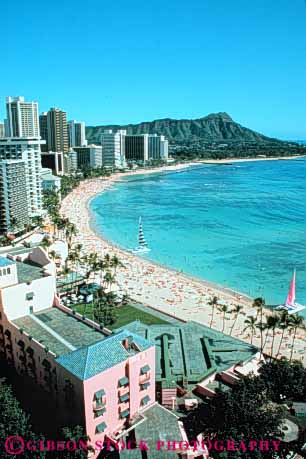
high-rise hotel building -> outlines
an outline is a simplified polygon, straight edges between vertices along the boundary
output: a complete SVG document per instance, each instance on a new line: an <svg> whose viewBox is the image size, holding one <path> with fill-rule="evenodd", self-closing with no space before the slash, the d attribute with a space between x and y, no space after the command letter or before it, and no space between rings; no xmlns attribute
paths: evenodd
<svg viewBox="0 0 306 459"><path fill-rule="evenodd" d="M57 108L51 108L47 113L47 133L46 138L42 137L47 143L48 151L58 152L62 152L64 153L69 151L68 131L67 124L67 113ZM41 115L40 121L41 125L45 125L45 119L42 119Z"/></svg>
<svg viewBox="0 0 306 459"><path fill-rule="evenodd" d="M148 136L148 159L151 160L167 160L168 158L168 140L166 140L165 136L161 135L153 134Z"/></svg>
<svg viewBox="0 0 306 459"><path fill-rule="evenodd" d="M147 161L156 160L168 160L168 140L166 140L165 136L161 136L156 134L143 134L141 135L127 135L125 138L125 155L127 163L141 163L145 164Z"/></svg>
<svg viewBox="0 0 306 459"><path fill-rule="evenodd" d="M73 120L67 122L68 129L69 145L71 147L83 147L87 146L87 143L85 135L85 124L84 122L80 122Z"/></svg>
<svg viewBox="0 0 306 459"><path fill-rule="evenodd" d="M40 148L41 142L40 138L34 137L9 137L0 139L0 162L2 169L2 178L3 182L8 175L3 172L7 168L11 169L16 166L16 174L24 179L17 180L16 175L16 188L18 183L19 192L14 193L15 196L25 193L26 198L28 218L43 214L42 201L41 168L41 152ZM6 212L14 216L14 210L11 201L4 200L4 195L10 188L7 183L2 189L1 203L8 202ZM7 166L2 164L8 160L12 160L16 163L7 163ZM23 221L28 219L24 213ZM19 162L20 166L18 169L16 161ZM25 184L25 190L22 182L23 180Z"/></svg>
<svg viewBox="0 0 306 459"><path fill-rule="evenodd" d="M41 138L45 141L45 144L41 145L41 151L43 152L47 152L48 150L48 135L47 112L43 112L39 117L40 134Z"/></svg>
<svg viewBox="0 0 306 459"><path fill-rule="evenodd" d="M105 130L102 135L101 141L102 145L102 161L104 167L125 167L125 144L126 132L125 130L121 130L114 132L111 130Z"/></svg>
<svg viewBox="0 0 306 459"><path fill-rule="evenodd" d="M26 169L25 161L21 159L10 159L0 161L0 234L3 234L7 232L23 229L25 224L29 223L29 218L27 198Z"/></svg>
<svg viewBox="0 0 306 459"><path fill-rule="evenodd" d="M149 158L148 153L149 155L149 142L148 144L149 134L144 134L142 135L127 135L125 138L125 153L126 161L130 163L134 162L135 163L145 163Z"/></svg>
<svg viewBox="0 0 306 459"><path fill-rule="evenodd" d="M9 97L6 98L6 109L7 113L5 137L0 137L0 201L1 205L0 216L0 232L2 233L22 228L29 222L29 218L43 214L42 201L41 168L41 144L38 111L38 106L37 102L26 102L23 97Z"/></svg>
<svg viewBox="0 0 306 459"><path fill-rule="evenodd" d="M40 134L39 124L38 109L38 102L26 102L23 97L12 97L10 96L6 98L7 124L7 137L35 137L39 138Z"/></svg>

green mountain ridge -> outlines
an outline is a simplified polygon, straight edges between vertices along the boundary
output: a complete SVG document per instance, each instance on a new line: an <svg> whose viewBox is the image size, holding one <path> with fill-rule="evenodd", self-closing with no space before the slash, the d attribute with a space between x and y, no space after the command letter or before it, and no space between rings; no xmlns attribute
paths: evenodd
<svg viewBox="0 0 306 459"><path fill-rule="evenodd" d="M270 138L236 123L227 113L222 112L220 113L212 114L196 119L175 119L169 118L161 119L135 124L120 125L88 126L86 129L87 140L91 143L100 142L101 136L105 129L111 129L115 130L122 129L126 129L128 134L136 135L148 133L151 134L155 133L166 136L170 143L181 144L189 144L201 141L208 142L220 142L224 141L245 142L259 142L267 143L276 141L282 143L280 140Z"/></svg>

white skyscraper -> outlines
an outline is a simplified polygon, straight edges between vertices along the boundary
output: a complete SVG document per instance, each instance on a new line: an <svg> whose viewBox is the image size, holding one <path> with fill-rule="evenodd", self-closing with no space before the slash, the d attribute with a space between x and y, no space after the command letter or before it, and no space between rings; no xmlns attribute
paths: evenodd
<svg viewBox="0 0 306 459"><path fill-rule="evenodd" d="M151 160L167 160L168 158L168 140L166 140L165 136L161 135L154 134L150 134L148 137L148 159Z"/></svg>
<svg viewBox="0 0 306 459"><path fill-rule="evenodd" d="M25 138L11 138L4 138L0 139L0 163L5 160L23 160L25 167L26 201L27 201L28 213L29 217L34 217L43 213L42 200L41 169L41 148L40 150L41 140L38 138Z"/></svg>
<svg viewBox="0 0 306 459"><path fill-rule="evenodd" d="M10 96L6 98L7 124L7 136L12 137L40 137L38 106L38 102L26 102L23 97L10 97Z"/></svg>
<svg viewBox="0 0 306 459"><path fill-rule="evenodd" d="M114 132L111 130L107 130L103 132L101 140L102 146L102 150L103 166L108 167L125 167L125 140L126 132L125 130L121 130Z"/></svg>
<svg viewBox="0 0 306 459"><path fill-rule="evenodd" d="M73 120L67 122L68 129L69 145L71 147L80 147L87 146L87 143L85 135L85 124L84 122L80 122Z"/></svg>

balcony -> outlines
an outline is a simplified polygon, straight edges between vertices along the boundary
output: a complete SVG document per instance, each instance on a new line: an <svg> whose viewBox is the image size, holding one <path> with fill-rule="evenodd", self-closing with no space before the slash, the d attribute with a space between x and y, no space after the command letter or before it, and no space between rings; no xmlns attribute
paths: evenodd
<svg viewBox="0 0 306 459"><path fill-rule="evenodd" d="M94 411L98 411L103 409L107 409L105 407L105 401L103 400L99 400L94 403L93 409Z"/></svg>
<svg viewBox="0 0 306 459"><path fill-rule="evenodd" d="M30 347L28 347L26 351L30 357L33 357L34 353L34 350Z"/></svg>
<svg viewBox="0 0 306 459"><path fill-rule="evenodd" d="M140 384L140 390L145 390L150 386L150 382L145 382L147 383Z"/></svg>
<svg viewBox="0 0 306 459"><path fill-rule="evenodd" d="M103 422L101 423L96 426L96 433L102 433L106 430L107 426L105 422Z"/></svg>
<svg viewBox="0 0 306 459"><path fill-rule="evenodd" d="M143 375L147 374L150 370L150 366L148 365L143 366L140 370L140 374Z"/></svg>
<svg viewBox="0 0 306 459"><path fill-rule="evenodd" d="M119 396L119 402L121 403L128 402L130 398L130 397L129 393L126 393L126 394Z"/></svg>
<svg viewBox="0 0 306 459"><path fill-rule="evenodd" d="M139 383L142 384L143 384L149 381L150 379L150 373L146 373L146 374L140 376L139 379Z"/></svg>
<svg viewBox="0 0 306 459"><path fill-rule="evenodd" d="M128 410L129 410L130 404L129 406L129 401L127 402L120 403L119 407L120 413L120 414L125 411Z"/></svg>
<svg viewBox="0 0 306 459"><path fill-rule="evenodd" d="M4 334L5 334L5 335L7 338L11 338L11 334L10 330L7 329Z"/></svg>
<svg viewBox="0 0 306 459"><path fill-rule="evenodd" d="M24 349L25 345L24 341L23 340L19 340L17 344L21 349Z"/></svg>
<svg viewBox="0 0 306 459"><path fill-rule="evenodd" d="M106 410L105 406L104 408L96 410L95 409L94 416L96 418L102 416L106 411Z"/></svg>
<svg viewBox="0 0 306 459"><path fill-rule="evenodd" d="M129 409L127 409L120 412L120 418L123 419L127 419L125 418L129 417L130 412Z"/></svg>
<svg viewBox="0 0 306 459"><path fill-rule="evenodd" d="M144 406L148 404L151 400L149 396L147 395L141 399L141 406Z"/></svg>
<svg viewBox="0 0 306 459"><path fill-rule="evenodd" d="M118 382L120 387L127 386L129 384L129 380L128 377L124 376L126 377L122 377Z"/></svg>
<svg viewBox="0 0 306 459"><path fill-rule="evenodd" d="M129 385L122 387L118 390L118 396L121 396L126 394L129 393L130 389Z"/></svg>

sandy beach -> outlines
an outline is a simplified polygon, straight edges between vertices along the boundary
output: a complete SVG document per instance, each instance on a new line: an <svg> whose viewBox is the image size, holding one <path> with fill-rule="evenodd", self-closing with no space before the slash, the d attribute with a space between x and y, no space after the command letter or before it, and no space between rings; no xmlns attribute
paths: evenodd
<svg viewBox="0 0 306 459"><path fill-rule="evenodd" d="M88 207L90 200L96 195L108 189L117 181L126 175L143 174L166 171L176 171L199 164L199 162L193 162L186 164L176 165L163 168L116 174L106 178L100 178L84 181L62 201L61 212L77 226L78 234L73 242L82 244L84 253L96 252L102 255L108 253L112 255L116 254L124 264L124 268L117 269L117 284L121 291L127 293L130 297L151 307L185 321L192 320L210 326L212 311L207 302L215 295L219 298L219 304L226 304L230 312L238 304L243 306L243 310L239 313L233 330L232 335L250 343L250 335L248 331L243 331L245 327L244 321L248 315L256 316L256 311L252 306L252 299L230 289L203 280L199 280L151 262L119 248L96 234L90 226L90 213ZM306 365L306 331L300 331L297 335L294 348L293 358L300 360ZM286 332L280 351L280 356L290 357L292 338ZM219 330L223 329L223 314L215 308L212 327ZM226 313L224 332L230 334L235 318L235 313ZM278 329L274 341L274 355L277 351L282 333ZM269 354L271 349L272 333L266 340L265 352ZM253 344L260 347L260 335L259 329L253 339ZM271 310L265 308L264 315L272 314ZM258 160L266 160L271 158L258 158ZM224 162L234 162L234 160L228 160Z"/></svg>

